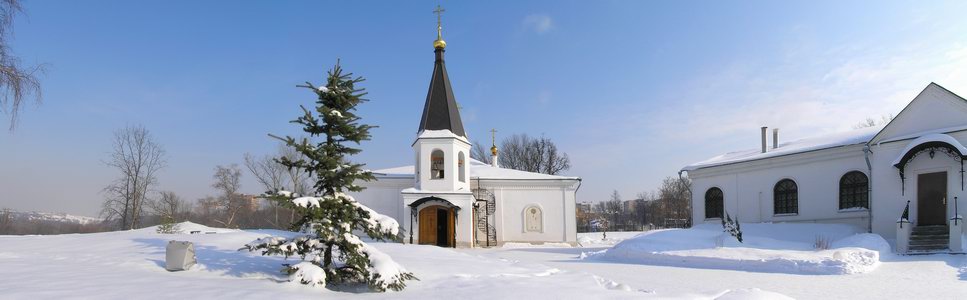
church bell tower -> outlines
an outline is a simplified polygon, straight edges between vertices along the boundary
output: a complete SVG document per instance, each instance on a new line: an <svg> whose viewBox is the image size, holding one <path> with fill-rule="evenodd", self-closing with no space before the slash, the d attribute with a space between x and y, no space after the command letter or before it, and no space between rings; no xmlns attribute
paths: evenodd
<svg viewBox="0 0 967 300"><path fill-rule="evenodd" d="M459 109L452 90L445 66L444 54L447 43L442 39L441 9L437 9L438 21L438 38L433 42L435 57L433 72L416 140L413 145L416 156L416 167L415 186L418 190L434 192L470 192L469 175L470 150L471 146L460 117Z"/></svg>

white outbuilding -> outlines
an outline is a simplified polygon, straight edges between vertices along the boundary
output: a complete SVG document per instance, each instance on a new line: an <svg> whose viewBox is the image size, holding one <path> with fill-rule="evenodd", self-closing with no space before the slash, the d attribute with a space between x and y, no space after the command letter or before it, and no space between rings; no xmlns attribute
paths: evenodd
<svg viewBox="0 0 967 300"><path fill-rule="evenodd" d="M762 127L762 148L728 153L686 166L682 170L692 179L693 224L708 222L718 223L726 214L743 222L813 222L854 224L893 241L899 253L926 252L962 252L963 216L966 209L964 161L967 153L967 100L932 82L886 125L860 129L838 134L779 143L777 130L772 132L772 143L768 143L768 129Z"/></svg>

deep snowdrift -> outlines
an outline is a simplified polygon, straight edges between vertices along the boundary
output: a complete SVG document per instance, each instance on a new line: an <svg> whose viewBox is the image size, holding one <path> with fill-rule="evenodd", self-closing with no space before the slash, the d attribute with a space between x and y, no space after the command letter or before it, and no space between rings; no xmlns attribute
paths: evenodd
<svg viewBox="0 0 967 300"><path fill-rule="evenodd" d="M846 225L822 224L751 224L742 224L744 243L737 242L735 238L723 232L719 225L703 224L690 229L679 229L652 231L624 241L607 250L583 255L592 260L597 259L619 262L686 267L800 274L853 274L870 272L878 266L881 255L890 255L890 245L878 235L862 233L858 228ZM830 249L816 250L814 244L818 238L831 241Z"/></svg>

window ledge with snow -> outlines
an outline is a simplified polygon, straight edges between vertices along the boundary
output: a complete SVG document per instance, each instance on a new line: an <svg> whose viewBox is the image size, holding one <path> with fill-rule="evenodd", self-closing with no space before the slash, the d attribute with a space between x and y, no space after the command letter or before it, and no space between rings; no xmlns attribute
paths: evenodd
<svg viewBox="0 0 967 300"><path fill-rule="evenodd" d="M796 213L783 213L781 214L774 214L774 217L784 217L797 216L800 214Z"/></svg>
<svg viewBox="0 0 967 300"><path fill-rule="evenodd" d="M841 213L861 212L866 212L870 210L868 208L860 207L853 207L855 208L851 208L839 209L838 212Z"/></svg>

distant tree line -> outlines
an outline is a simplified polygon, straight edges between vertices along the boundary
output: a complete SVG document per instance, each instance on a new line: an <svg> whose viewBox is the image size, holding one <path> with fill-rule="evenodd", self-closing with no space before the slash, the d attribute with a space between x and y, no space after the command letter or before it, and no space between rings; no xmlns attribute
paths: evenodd
<svg viewBox="0 0 967 300"><path fill-rule="evenodd" d="M617 191L614 191L608 200L596 202L592 205L579 206L577 210L577 223L579 232L602 231L642 231L657 228L682 228L691 226L691 180L686 177L666 177L657 191L645 192L638 193L636 199L624 200Z"/></svg>

